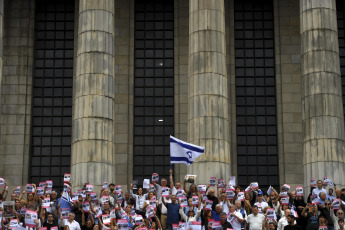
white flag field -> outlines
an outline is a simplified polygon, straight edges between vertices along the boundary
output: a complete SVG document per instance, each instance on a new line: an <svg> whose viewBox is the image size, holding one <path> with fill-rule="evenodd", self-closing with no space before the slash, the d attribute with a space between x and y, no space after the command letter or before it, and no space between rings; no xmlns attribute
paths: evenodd
<svg viewBox="0 0 345 230"><path fill-rule="evenodd" d="M198 146L178 139L172 136L170 136L170 163L173 164L180 163L185 164L188 166L193 163L195 159L204 153L204 147Z"/></svg>

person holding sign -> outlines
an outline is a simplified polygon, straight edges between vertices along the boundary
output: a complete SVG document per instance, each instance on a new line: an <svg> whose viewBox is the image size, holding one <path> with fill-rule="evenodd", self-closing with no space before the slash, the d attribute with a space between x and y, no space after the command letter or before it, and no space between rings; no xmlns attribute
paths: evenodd
<svg viewBox="0 0 345 230"><path fill-rule="evenodd" d="M285 226L287 226L289 224L288 221L288 216L291 215L291 211L290 209L286 209L284 212L284 216L278 221L278 230L283 230ZM296 224L296 221L293 222Z"/></svg>
<svg viewBox="0 0 345 230"><path fill-rule="evenodd" d="M162 203L166 206L167 210L167 219L166 223L167 225L167 229L172 229L172 224L178 224L179 222L179 212L180 206L177 202L176 200L176 196L174 195L172 195L171 198L171 203L166 203L165 198L166 197L162 197Z"/></svg>
<svg viewBox="0 0 345 230"><path fill-rule="evenodd" d="M43 222L43 227L45 227L48 229L46 230L50 230L51 227L58 226L58 223L56 219L55 219L53 214L51 213L47 213L47 215L46 214L46 209L42 208L40 214L40 219L42 224ZM45 217L46 215L47 217L45 220Z"/></svg>
<svg viewBox="0 0 345 230"><path fill-rule="evenodd" d="M265 217L264 215L259 213L258 207L254 205L252 208L252 214L248 215L246 223L244 229L247 230L262 230L262 224L265 219ZM248 227L249 224L249 229Z"/></svg>
<svg viewBox="0 0 345 230"><path fill-rule="evenodd" d="M136 209L136 213L141 215L143 216L146 214L143 211L143 207L146 199L148 195L147 193L145 194L143 194L143 188L139 187L137 193L139 194L133 194L133 183L131 183L131 188L130 193L132 197L135 201L136 203L135 207Z"/></svg>
<svg viewBox="0 0 345 230"><path fill-rule="evenodd" d="M331 206L332 211L330 212L330 216L331 216L334 227L335 230L338 230L339 229L338 220L343 219L344 219L344 211L341 209L337 208L337 209L334 207L334 202ZM336 214L336 215L335 217L334 211L337 210Z"/></svg>
<svg viewBox="0 0 345 230"><path fill-rule="evenodd" d="M163 187L167 187L167 180L164 178L162 178L161 181L161 185L157 184L159 183L153 182L151 183L155 186L156 190L157 199L158 201L161 197L162 193L162 189Z"/></svg>
<svg viewBox="0 0 345 230"><path fill-rule="evenodd" d="M212 210L215 211L215 208L218 203L218 199L215 195L215 191L214 189L210 189L208 193L207 198L208 200L212 200L213 202L212 206ZM210 185L209 184L206 190L208 190L208 189Z"/></svg>
<svg viewBox="0 0 345 230"><path fill-rule="evenodd" d="M183 190L180 182L176 182L174 185L173 177L172 172L173 174L173 170L171 169L169 170L170 178L169 176L170 182L170 186L172 195L176 195L177 191L181 189L183 194L186 194L184 190Z"/></svg>
<svg viewBox="0 0 345 230"><path fill-rule="evenodd" d="M312 190L312 194L315 195L317 195L317 198L320 198L319 195L321 192L325 192L323 193L327 194L326 188L325 190L322 186L322 182L323 181L319 180L317 182L317 187Z"/></svg>
<svg viewBox="0 0 345 230"><path fill-rule="evenodd" d="M220 221L222 225L223 230L232 229L233 229L233 227L227 220L227 214L225 212L221 212L220 215Z"/></svg>
<svg viewBox="0 0 345 230"><path fill-rule="evenodd" d="M95 224L94 219L92 214L90 212L89 218L87 218L85 217L85 213L82 209L82 223L81 221L82 230L92 230L94 228Z"/></svg>
<svg viewBox="0 0 345 230"><path fill-rule="evenodd" d="M235 205L231 204L229 206L229 210L230 216L231 214L234 218L235 216L235 220L231 223L234 230L241 230L242 223L245 221L243 216L242 216L241 212L236 211L236 209Z"/></svg>
<svg viewBox="0 0 345 230"><path fill-rule="evenodd" d="M311 208L311 212L307 211L308 207L308 206L305 207L302 212L302 217L303 215L306 219L307 217L307 230L317 230L319 226L317 210L317 205L315 204L311 204L309 205Z"/></svg>
<svg viewBox="0 0 345 230"><path fill-rule="evenodd" d="M179 202L180 206L180 210L179 212L181 216L182 219L186 222L194 221L198 221L199 218L201 213L200 204L201 206L201 201L202 197L199 196L197 211L195 214L193 207L192 209L191 207L188 211L188 215L185 214L181 206L180 200Z"/></svg>
<svg viewBox="0 0 345 230"><path fill-rule="evenodd" d="M284 230L302 230L301 226L297 225L295 220L295 216L291 214L288 217L287 215L287 219L288 225L284 227Z"/></svg>
<svg viewBox="0 0 345 230"><path fill-rule="evenodd" d="M68 219L65 223L63 220L62 225L62 227L68 226L69 230L81 230L79 223L74 220L75 219L75 215L72 211L71 213L70 211ZM59 208L58 212L60 213L60 219L62 219L61 212Z"/></svg>
<svg viewBox="0 0 345 230"><path fill-rule="evenodd" d="M263 194L261 190L259 190L259 193L257 195L257 202L253 205L259 207L259 212L262 213L266 206L267 207L268 207L268 203L264 201L263 200Z"/></svg>

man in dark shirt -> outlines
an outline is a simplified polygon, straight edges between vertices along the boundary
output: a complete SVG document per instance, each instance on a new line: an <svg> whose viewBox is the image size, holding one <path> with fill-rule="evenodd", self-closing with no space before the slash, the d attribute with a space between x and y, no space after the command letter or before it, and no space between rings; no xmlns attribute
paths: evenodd
<svg viewBox="0 0 345 230"><path fill-rule="evenodd" d="M317 205L315 204L309 204L304 208L302 212L302 216L306 217L307 219L307 230L318 230L319 226L319 224L317 212ZM310 206L312 208L311 212L307 212L307 210Z"/></svg>
<svg viewBox="0 0 345 230"><path fill-rule="evenodd" d="M58 226L57 220L54 219L54 215L52 213L48 213L47 215L47 219L45 221L45 209L43 209L41 210L41 214L40 216L41 222L43 226L43 227L47 227L47 230L50 230L51 227Z"/></svg>
<svg viewBox="0 0 345 230"><path fill-rule="evenodd" d="M302 230L301 226L300 226L296 224L295 223L295 216L291 214L287 216L287 219L288 225L284 227L284 230Z"/></svg>
<svg viewBox="0 0 345 230"><path fill-rule="evenodd" d="M220 219L222 226L223 230L227 230L227 228L228 228L232 229L232 225L227 221L227 214L225 212L221 212L220 215Z"/></svg>
<svg viewBox="0 0 345 230"><path fill-rule="evenodd" d="M179 222L179 212L180 206L176 201L176 197L177 196L173 195L171 197L171 203L166 203L165 201L165 197L162 197L162 201L165 206L166 206L167 210L167 220L166 225L167 223L167 228L168 230L172 230L172 224L178 224Z"/></svg>
<svg viewBox="0 0 345 230"><path fill-rule="evenodd" d="M218 199L215 195L215 191L214 189L210 189L208 193L207 198L208 200L212 200L213 202L212 207L212 211L217 211L215 210L217 203L218 205Z"/></svg>

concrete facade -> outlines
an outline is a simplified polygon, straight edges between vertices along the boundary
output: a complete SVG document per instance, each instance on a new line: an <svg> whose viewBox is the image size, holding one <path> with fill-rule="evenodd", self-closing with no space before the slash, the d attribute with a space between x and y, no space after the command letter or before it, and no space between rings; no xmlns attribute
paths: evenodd
<svg viewBox="0 0 345 230"><path fill-rule="evenodd" d="M310 177L321 178L328 175L337 184L345 185L345 179L342 175L344 160L342 153L344 146L344 114L342 107L336 15L334 1L274 0L274 20L278 147L280 184L288 183L293 187L300 185L308 186ZM134 0L96 1L76 0L76 8L74 98L72 152L72 173L76 188L86 181L99 186L105 180L126 186L132 182L133 174L134 43ZM226 177L237 174L236 107L234 20L234 1L202 1L192 1L174 0L174 47L175 137L205 146L222 146L200 158L198 163L188 169L183 165L175 166L175 178L180 181L186 173L196 173L202 177L197 183L207 183L209 176ZM1 114L0 153L2 160L0 164L0 177L4 177L10 185L25 184L28 180L31 128L32 72L33 60L35 1L4 0L3 33L3 58L1 88ZM205 52L217 54L219 68L202 58ZM202 96L209 101L212 114L207 114L199 100ZM211 160L220 171L202 173ZM92 77L97 75L98 80L107 78L109 83L89 84ZM86 167L95 167L94 171L101 170L98 178L93 178L93 173L87 172ZM213 16L204 22L193 18L203 14ZM210 133L207 124L225 129ZM100 153L96 159L86 153L92 149ZM222 82L213 87L204 87L216 83L215 78ZM206 82L207 75L212 76L212 81ZM101 24L106 19L110 22ZM201 117L203 110L206 115Z"/></svg>
<svg viewBox="0 0 345 230"><path fill-rule="evenodd" d="M343 154L344 150L344 116L341 84L339 55L338 34L336 10L336 4L335 0L321 1L301 1L300 8L301 35L302 105L303 137L304 141L303 145L304 165L304 186L308 186L308 178L312 177L319 178L326 176L333 178L336 184L344 186L344 158Z"/></svg>
<svg viewBox="0 0 345 230"><path fill-rule="evenodd" d="M187 168L188 173L198 175L200 180L205 183L213 176L220 178L228 178L230 175L230 156L229 133L228 99L226 57L225 18L225 12L224 1L219 1L199 0L197 1L190 1L189 8L189 67L188 104L188 142L205 147L205 153L197 159L197 161ZM212 168L218 168L213 172Z"/></svg>

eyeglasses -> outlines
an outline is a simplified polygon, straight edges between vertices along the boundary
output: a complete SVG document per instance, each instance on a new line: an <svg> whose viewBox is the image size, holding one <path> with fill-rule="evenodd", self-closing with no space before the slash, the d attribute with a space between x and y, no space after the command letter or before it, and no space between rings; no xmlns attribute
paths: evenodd
<svg viewBox="0 0 345 230"><path fill-rule="evenodd" d="M338 213L340 212L337 213L343 215L341 214L345 214L342 212Z"/></svg>
<svg viewBox="0 0 345 230"><path fill-rule="evenodd" d="M325 205L332 205L330 203L326 203Z"/></svg>

